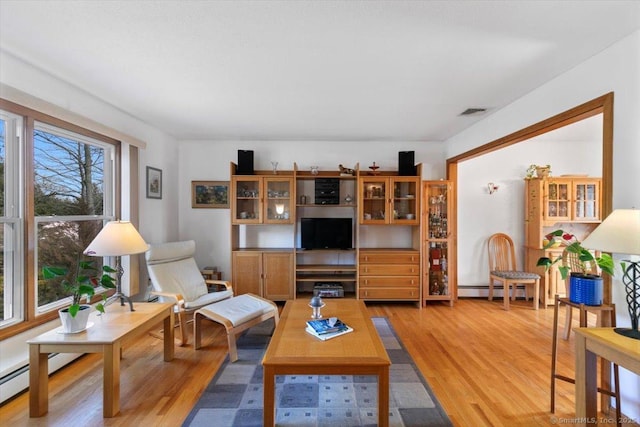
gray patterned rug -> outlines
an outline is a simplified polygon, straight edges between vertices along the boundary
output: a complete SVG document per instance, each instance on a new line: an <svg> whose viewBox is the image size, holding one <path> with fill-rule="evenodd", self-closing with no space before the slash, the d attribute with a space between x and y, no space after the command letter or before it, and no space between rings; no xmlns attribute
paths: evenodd
<svg viewBox="0 0 640 427"><path fill-rule="evenodd" d="M377 426L377 376L365 376L287 375L276 377L276 425L281 426L345 426ZM267 321L247 331L238 341L239 361L230 364L227 359L184 422L183 426L196 427L212 426L219 427L261 427L263 414L263 382L261 360L274 328L273 321ZM374 324L384 344L391 361L390 378L389 426L452 426L451 422L395 333L386 318L372 318Z"/></svg>

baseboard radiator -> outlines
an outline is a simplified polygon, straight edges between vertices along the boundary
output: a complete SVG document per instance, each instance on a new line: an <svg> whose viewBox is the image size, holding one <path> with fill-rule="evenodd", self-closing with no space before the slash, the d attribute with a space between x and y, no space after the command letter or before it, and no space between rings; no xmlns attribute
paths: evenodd
<svg viewBox="0 0 640 427"><path fill-rule="evenodd" d="M27 360L23 365L3 375L0 379L0 405L21 393L28 390L29 384L29 365ZM57 353L49 354L49 375L81 356L83 354Z"/></svg>

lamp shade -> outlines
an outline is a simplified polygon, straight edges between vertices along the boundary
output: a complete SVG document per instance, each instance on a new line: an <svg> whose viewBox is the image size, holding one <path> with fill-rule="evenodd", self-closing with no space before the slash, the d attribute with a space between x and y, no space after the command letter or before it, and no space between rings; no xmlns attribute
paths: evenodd
<svg viewBox="0 0 640 427"><path fill-rule="evenodd" d="M616 209L581 243L585 248L598 250L606 252L631 255L640 255L640 210L636 209Z"/></svg>
<svg viewBox="0 0 640 427"><path fill-rule="evenodd" d="M117 256L130 255L144 252L148 250L149 246L140 235L133 225L128 221L112 221L107 223L85 250L84 254L92 256Z"/></svg>

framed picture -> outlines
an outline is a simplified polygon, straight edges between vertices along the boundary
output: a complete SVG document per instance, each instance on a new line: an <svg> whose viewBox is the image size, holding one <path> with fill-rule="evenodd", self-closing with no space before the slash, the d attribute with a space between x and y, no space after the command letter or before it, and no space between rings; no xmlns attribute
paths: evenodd
<svg viewBox="0 0 640 427"><path fill-rule="evenodd" d="M229 208L229 181L192 181L192 208Z"/></svg>
<svg viewBox="0 0 640 427"><path fill-rule="evenodd" d="M153 199L162 199L162 170L148 166L146 168L146 197Z"/></svg>

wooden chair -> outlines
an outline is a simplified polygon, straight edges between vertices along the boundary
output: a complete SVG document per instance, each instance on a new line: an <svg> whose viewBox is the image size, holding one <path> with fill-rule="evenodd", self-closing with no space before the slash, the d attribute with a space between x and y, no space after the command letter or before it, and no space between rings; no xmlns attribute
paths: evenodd
<svg viewBox="0 0 640 427"><path fill-rule="evenodd" d="M511 297L514 301L516 297L516 289L518 284L525 284L525 299L529 300L527 288L533 287L534 293L533 309L537 310L539 306L540 290L540 276L537 274L517 270L514 246L512 239L507 235L503 233L496 233L491 236L488 241L489 269L490 273L489 284L489 293L488 298L490 302L493 298L493 292L494 282L499 282L503 284L504 302L504 309L509 311L509 296L511 287L513 287L513 293Z"/></svg>
<svg viewBox="0 0 640 427"><path fill-rule="evenodd" d="M213 280L205 281L193 257L195 252L195 241L187 241L150 245L150 249L145 254L147 267L154 291L150 293L159 296L162 301L175 303L175 310L178 317L178 325L180 329L180 345L186 345L188 338L186 326L188 320L187 315L191 315L195 311L210 304L233 297L232 287L228 282ZM221 285L224 290L210 293L207 284L214 285Z"/></svg>

